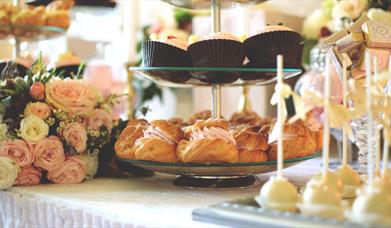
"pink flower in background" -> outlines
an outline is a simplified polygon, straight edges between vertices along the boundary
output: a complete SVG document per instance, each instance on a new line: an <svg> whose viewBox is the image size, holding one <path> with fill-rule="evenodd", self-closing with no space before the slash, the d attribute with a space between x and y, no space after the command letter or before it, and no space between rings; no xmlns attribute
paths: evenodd
<svg viewBox="0 0 391 228"><path fill-rule="evenodd" d="M22 169L18 176L16 180L15 185L20 186L31 186L40 184L42 174L38 169L33 166L27 166L23 168Z"/></svg>
<svg viewBox="0 0 391 228"><path fill-rule="evenodd" d="M35 158L34 152L31 145L26 142L25 141L20 139L15 139L17 140L13 140L3 141L0 145L0 156L3 156L8 157L15 161L20 167L23 167L28 166L32 164Z"/></svg>
<svg viewBox="0 0 391 228"><path fill-rule="evenodd" d="M85 82L78 80L73 80L70 79L66 80L52 80L46 84L46 101L51 105L56 108L64 111L70 113L77 115L89 115L93 110L97 104L98 100L100 96L96 90Z"/></svg>
<svg viewBox="0 0 391 228"><path fill-rule="evenodd" d="M45 103L41 102L36 102L34 103L29 103L26 107L24 113L26 117L31 116L29 115L34 115L42 119L47 119L51 114L51 110L49 106Z"/></svg>
<svg viewBox="0 0 391 228"><path fill-rule="evenodd" d="M63 162L60 166L53 170L48 172L48 174L47 178L51 181L55 183L62 184L73 184L82 182L85 178L86 176L84 164L82 161L75 156L71 157L67 157L64 163Z"/></svg>
<svg viewBox="0 0 391 228"><path fill-rule="evenodd" d="M44 84L40 82L37 82L33 84L30 89L30 94L32 98L38 101L41 101L45 99L45 86Z"/></svg>
<svg viewBox="0 0 391 228"><path fill-rule="evenodd" d="M85 128L82 124L75 122L66 125L62 133L63 136L67 143L73 147L78 153L82 153L85 152L87 145L87 132Z"/></svg>
<svg viewBox="0 0 391 228"><path fill-rule="evenodd" d="M65 156L63 146L59 138L55 136L49 136L49 137L42 140L37 143L34 147L34 153L36 157L34 165L43 169L50 171L56 168L65 161Z"/></svg>
<svg viewBox="0 0 391 228"><path fill-rule="evenodd" d="M104 110L100 109L95 109L92 113L87 119L87 126L90 128L94 130L100 130L100 127L105 126L106 126L109 132L111 133L113 122L113 120L111 114L110 114Z"/></svg>

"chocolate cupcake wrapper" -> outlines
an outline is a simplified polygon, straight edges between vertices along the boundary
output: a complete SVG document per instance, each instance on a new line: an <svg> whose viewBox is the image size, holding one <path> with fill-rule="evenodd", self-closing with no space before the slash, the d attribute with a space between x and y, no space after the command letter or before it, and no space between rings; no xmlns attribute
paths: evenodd
<svg viewBox="0 0 391 228"><path fill-rule="evenodd" d="M188 67L192 66L191 62L190 57L187 51L181 49L165 43L154 41L147 41L142 43L143 61L143 65L146 67Z"/></svg>
<svg viewBox="0 0 391 228"><path fill-rule="evenodd" d="M284 67L292 67L296 68L301 67L301 60L303 49L302 37L298 33L294 32L286 31L278 31L274 32L270 32L256 35L247 39L244 43L246 50L247 56L254 67L265 67L276 68L276 57L280 54L284 56Z"/></svg>
<svg viewBox="0 0 391 228"><path fill-rule="evenodd" d="M195 67L212 67L233 68L237 68L241 67L245 57L245 48L243 43L235 41L229 40L221 40L206 40L195 43L189 46L188 49L192 62ZM192 72L192 75L196 78L204 82L209 83L230 83L235 82L238 78L238 74L230 72L218 72L215 71L206 73L202 72Z"/></svg>

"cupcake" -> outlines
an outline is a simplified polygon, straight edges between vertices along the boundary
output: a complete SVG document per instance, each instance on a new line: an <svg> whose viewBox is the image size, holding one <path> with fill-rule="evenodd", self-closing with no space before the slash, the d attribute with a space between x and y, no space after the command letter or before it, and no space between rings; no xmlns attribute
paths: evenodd
<svg viewBox="0 0 391 228"><path fill-rule="evenodd" d="M241 68L245 57L245 48L242 42L240 42L239 38L229 33L221 32L218 33L213 33L205 37L201 41L191 44L188 49L192 62L195 67L210 67L233 68ZM202 72L198 71L193 73L193 76L204 82L211 83L234 83L238 78L238 73L218 71L212 71Z"/></svg>
<svg viewBox="0 0 391 228"><path fill-rule="evenodd" d="M276 68L276 57L280 54L284 56L284 66L290 68L301 68L301 60L303 49L303 45L302 38L300 34L295 32L291 29L287 27L278 25L273 25L271 26L265 26L262 28L260 33L247 39L244 43L246 50L247 57L250 62L248 65L249 67L266 68Z"/></svg>
<svg viewBox="0 0 391 228"><path fill-rule="evenodd" d="M143 58L143 67L192 67L191 61L189 55L187 51L187 42L172 36L169 36L164 39L160 40L154 40L143 42L142 46ZM167 80L171 82L178 83L183 83L190 79L190 74L186 71L149 71L150 74L163 80Z"/></svg>

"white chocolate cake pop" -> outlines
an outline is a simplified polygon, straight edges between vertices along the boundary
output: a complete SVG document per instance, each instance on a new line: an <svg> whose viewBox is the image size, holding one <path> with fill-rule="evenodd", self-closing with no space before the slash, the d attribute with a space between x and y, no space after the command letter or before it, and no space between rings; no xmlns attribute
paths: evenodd
<svg viewBox="0 0 391 228"><path fill-rule="evenodd" d="M283 211L296 211L296 206L299 199L299 195L295 186L291 183L285 178L281 177L271 177L263 186L261 190L260 195L255 198L256 202L262 207L267 209Z"/></svg>
<svg viewBox="0 0 391 228"><path fill-rule="evenodd" d="M335 174L339 176L342 181L343 185L343 189L342 196L344 198L353 198L356 196L356 192L358 188L360 188L362 184L361 181L359 174L353 169L350 166L346 165L342 165L336 169Z"/></svg>
<svg viewBox="0 0 391 228"><path fill-rule="evenodd" d="M380 192L378 188L369 186L366 190L359 194L358 198L353 203L352 211L347 211L346 215L350 220L354 222L375 225L391 226L391 195L383 191Z"/></svg>
<svg viewBox="0 0 391 228"><path fill-rule="evenodd" d="M279 136L277 140L277 177L271 177L262 187L259 196L255 197L255 199L260 206L264 208L272 210L287 211L296 211L296 206L298 202L300 197L296 188L296 187L285 178L284 178L282 174L283 164L283 142L282 138L283 134L283 125L285 121L286 117L283 110L286 107L284 103L284 99L280 90L276 90L276 94L278 95L277 110L277 122L275 126L277 128ZM278 84L282 89L283 85L283 60L281 54L277 58L277 70Z"/></svg>
<svg viewBox="0 0 391 228"><path fill-rule="evenodd" d="M306 215L310 215L317 216L325 218L332 218L342 220L344 216L343 215L344 208L341 199L341 195L335 188L330 186L328 182L326 177L316 184L311 184L307 185L302 197L302 203L298 205L301 212Z"/></svg>
<svg viewBox="0 0 391 228"><path fill-rule="evenodd" d="M321 182L326 185L330 187L330 188L334 188L338 193L342 194L344 190L344 184L340 176L333 172L329 171L325 172L327 173L319 173L313 176L309 182L308 181L307 185L317 185ZM323 178L324 174L327 177Z"/></svg>

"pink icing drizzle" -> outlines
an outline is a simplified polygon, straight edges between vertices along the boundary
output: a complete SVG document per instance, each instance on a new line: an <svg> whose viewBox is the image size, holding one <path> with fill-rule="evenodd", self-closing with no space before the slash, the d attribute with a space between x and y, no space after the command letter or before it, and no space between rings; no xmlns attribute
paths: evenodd
<svg viewBox="0 0 391 228"><path fill-rule="evenodd" d="M167 134L159 129L152 126L149 126L144 132L144 138L156 138L161 139L171 144L178 144L178 143L175 139L171 137Z"/></svg>
<svg viewBox="0 0 391 228"><path fill-rule="evenodd" d="M232 134L228 131L221 128L214 127L207 128L201 129L203 130L197 129L192 131L191 141L203 139L207 138L212 139L222 139L231 144L236 145L236 142Z"/></svg>

